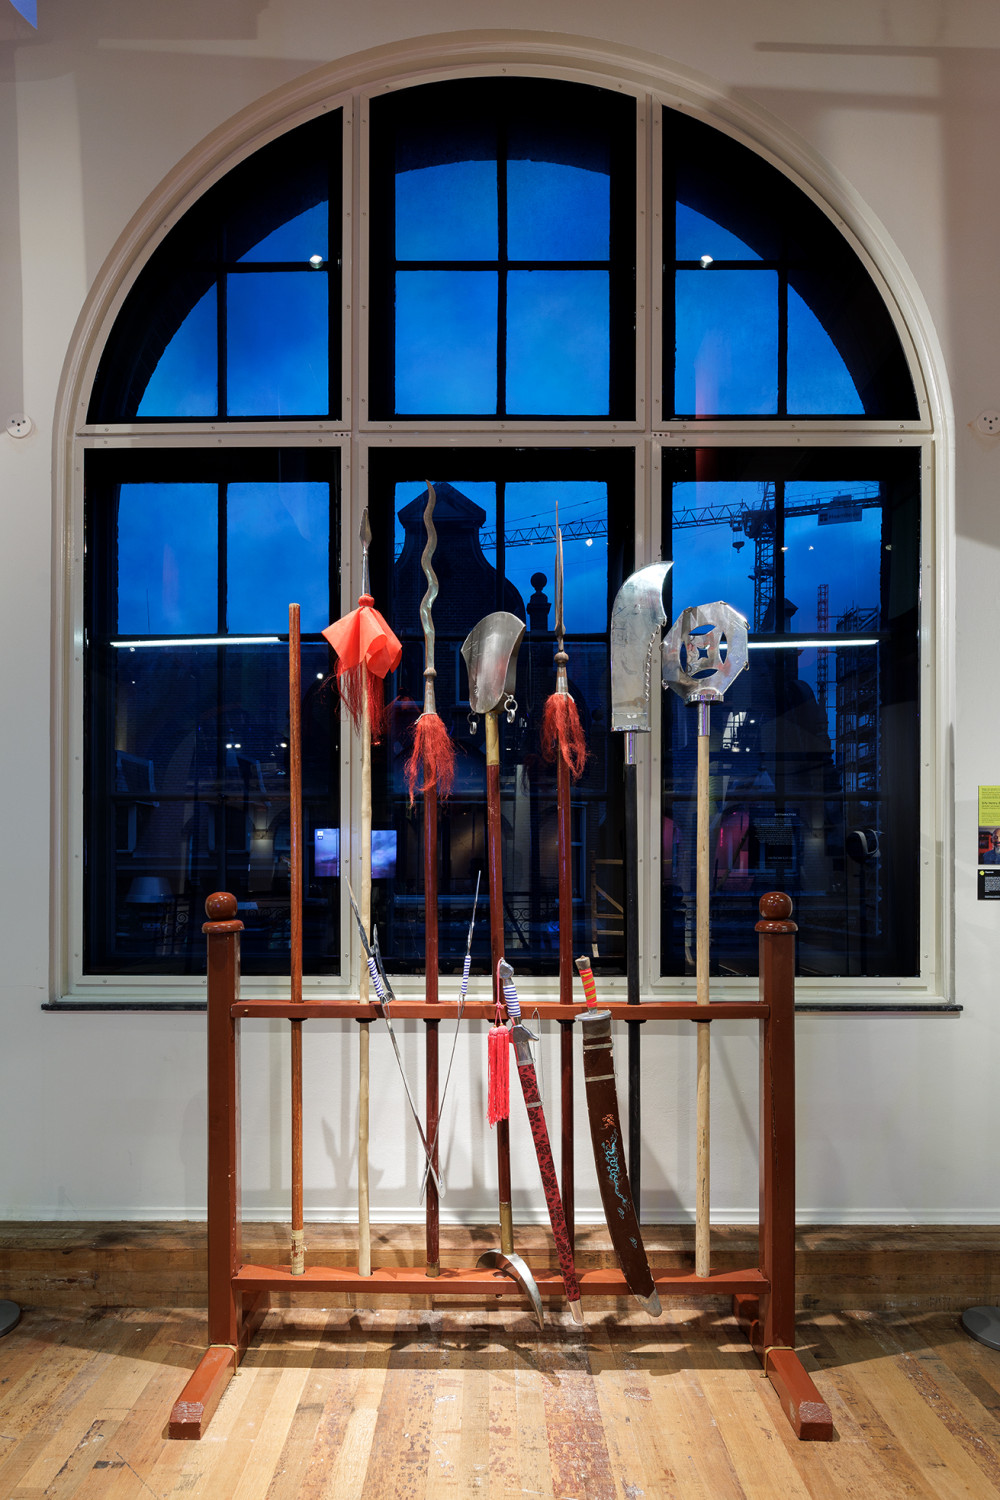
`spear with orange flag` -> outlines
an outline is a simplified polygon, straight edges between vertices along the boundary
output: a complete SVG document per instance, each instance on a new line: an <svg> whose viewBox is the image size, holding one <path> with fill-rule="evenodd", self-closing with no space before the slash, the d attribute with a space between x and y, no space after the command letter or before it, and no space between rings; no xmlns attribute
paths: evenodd
<svg viewBox="0 0 1000 1500"><path fill-rule="evenodd" d="M361 741L361 789L360 834L361 877L360 917L366 932L371 930L371 745L381 739L385 721L384 678L400 664L402 645L376 607L370 591L369 549L372 536L366 507L359 527L362 550L361 592L356 608L321 632L337 655L337 687ZM371 1275L371 1244L369 1198L369 1112L370 1074L369 1051L370 1022L359 1021L359 1145L358 1160L359 1274ZM369 975L364 963L360 969L359 999L364 1004L368 1001Z"/></svg>

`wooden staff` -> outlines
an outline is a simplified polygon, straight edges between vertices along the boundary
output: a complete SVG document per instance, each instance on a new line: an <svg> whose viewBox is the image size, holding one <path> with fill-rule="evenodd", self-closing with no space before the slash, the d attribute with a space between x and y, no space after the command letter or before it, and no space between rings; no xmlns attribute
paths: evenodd
<svg viewBox="0 0 1000 1500"><path fill-rule="evenodd" d="M428 496L423 516L427 539L420 563L428 583L419 610L425 644L424 690L423 711L416 721L413 746L404 768L412 807L419 778L423 781L425 960L425 998L428 1004L438 1004L439 938L438 920L437 817L439 794L446 798L452 789L455 771L455 751L446 728L436 711L435 634L432 611L440 586L432 564L438 536L433 521L437 492L428 480ZM439 1224L439 1196L437 1139L439 1124L439 1021L430 1018L426 1023L425 1046L426 1137L430 1144L431 1159L427 1176L426 1223L427 1275L440 1275Z"/></svg>
<svg viewBox="0 0 1000 1500"><path fill-rule="evenodd" d="M542 749L545 759L556 763L559 956L559 1001L567 1007L573 1006L573 931L571 778L577 781L583 772L587 757L587 748L576 705L568 686L568 656L565 648L563 543L557 510L555 530L556 551L555 584L556 684L543 710ZM562 1200L571 1251L575 1241L574 1106L574 1062L572 1021L560 1022L561 1140L561 1178Z"/></svg>
<svg viewBox="0 0 1000 1500"><path fill-rule="evenodd" d="M487 850L491 945L491 969L494 1003L500 1003L502 999L497 973L498 964L504 956L505 946L503 908L501 800L499 774L499 735L498 714L494 711L485 713L486 772L487 784ZM501 1118L496 1125L500 1244L501 1251L508 1256L513 1252L513 1235L509 1119Z"/></svg>
<svg viewBox="0 0 1000 1500"><path fill-rule="evenodd" d="M371 748L373 739L380 737L384 715L382 680L398 666L402 651L401 644L377 610L369 591L369 550L371 535L367 509L363 511L359 536L362 547L362 587L357 608L321 632L338 655L337 676L338 689L361 740L360 837L361 884L360 917L365 934L371 930ZM371 1276L368 1149L369 1145L369 1021L359 1021L358 1225L358 1267L360 1275ZM360 966L359 1000L365 1004L369 997L369 976L365 965Z"/></svg>
<svg viewBox="0 0 1000 1500"><path fill-rule="evenodd" d="M710 868L709 845L710 813L709 784L710 738L709 707L708 703L698 703L697 771L697 821L696 834L697 856L696 895L696 1000L699 1005L709 1006L710 918ZM695 1262L696 1275L704 1277L710 1274L710 1072L711 1040L710 1023L697 1023L696 1141L696 1217Z"/></svg>
<svg viewBox="0 0 1000 1500"><path fill-rule="evenodd" d="M364 1020L359 1023L359 1108L358 1131L358 1267L360 1276L370 1276L372 1271L371 1253L369 1168L370 1114L370 1022ZM365 931L371 932L371 725L368 695L368 668L362 666L362 679L364 690L361 736L361 797L360 822L361 887L360 908ZM369 1000L369 972L362 962L359 983L359 1000L363 1004Z"/></svg>
<svg viewBox="0 0 1000 1500"><path fill-rule="evenodd" d="M728 684L747 666L747 620L721 601L713 604L688 608L676 620L663 642L662 680L698 711L696 798L696 999L699 1006L709 1007L710 926L710 800L709 796L710 706L721 701ZM695 1272L700 1278L710 1275L710 1022L697 1022L696 1139L696 1203Z"/></svg>
<svg viewBox="0 0 1000 1500"><path fill-rule="evenodd" d="M506 611L497 611L481 620L468 635L460 650L468 670L470 704L473 716L483 712L485 721L487 812L487 853L493 995L495 1006L500 1007L503 998L496 969L504 954L504 937L500 771L499 712L502 707L512 719L517 707L512 694L516 678L517 654L525 632L525 623ZM500 1254L506 1257L514 1256L508 1119L502 1113L496 1120L500 1241Z"/></svg>
<svg viewBox="0 0 1000 1500"><path fill-rule="evenodd" d="M302 930L303 911L301 834L302 818L301 679L300 606L293 602L289 607L289 728L291 965L290 984L292 1004L301 1003L302 997L303 953ZM302 1080L302 1020L293 1018L291 1024L291 1237L290 1270L293 1275L304 1275L303 1142Z"/></svg>

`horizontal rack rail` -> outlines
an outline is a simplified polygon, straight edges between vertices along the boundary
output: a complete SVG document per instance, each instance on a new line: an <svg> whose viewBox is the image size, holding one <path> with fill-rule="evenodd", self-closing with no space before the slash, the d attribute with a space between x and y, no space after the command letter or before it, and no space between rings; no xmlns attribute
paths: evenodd
<svg viewBox="0 0 1000 1500"><path fill-rule="evenodd" d="M614 1020L631 1022L662 1021L767 1020L770 1009L766 1002L713 1002L707 1006L688 1002L667 1002L655 1001L631 1005L626 1002L612 1002L600 1005L600 1009L610 1011ZM379 1019L383 1012L378 1004L347 1000L323 1000L295 1002L279 999L239 999L229 1007L234 1019L332 1019L370 1021ZM395 1021L408 1019L444 1021L457 1020L457 1001L430 1003L423 1001L398 999L391 1002L388 1012ZM558 1001L524 999L522 1005L524 1012L545 1020L572 1021L587 1013L578 1004L568 1006ZM495 1001L470 1001L464 1005L463 1020L494 1020Z"/></svg>

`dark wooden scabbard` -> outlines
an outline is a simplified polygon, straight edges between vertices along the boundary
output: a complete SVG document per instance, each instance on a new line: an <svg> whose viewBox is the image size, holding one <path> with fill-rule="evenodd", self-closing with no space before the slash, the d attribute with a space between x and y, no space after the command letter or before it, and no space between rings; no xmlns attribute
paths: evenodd
<svg viewBox="0 0 1000 1500"><path fill-rule="evenodd" d="M646 1255L630 1186L622 1140L614 1067L610 1012L606 1010L586 1011L581 1018L583 1037L583 1066L589 1118L598 1180L607 1224L620 1266L630 1291L649 1314L660 1315L661 1306Z"/></svg>

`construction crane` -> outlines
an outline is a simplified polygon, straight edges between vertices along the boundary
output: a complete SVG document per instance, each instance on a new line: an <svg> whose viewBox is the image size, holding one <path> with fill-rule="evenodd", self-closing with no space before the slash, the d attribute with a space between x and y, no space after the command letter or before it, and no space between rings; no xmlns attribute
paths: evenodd
<svg viewBox="0 0 1000 1500"><path fill-rule="evenodd" d="M755 543L753 572L749 576L754 584L754 605L752 629L756 632L763 631L774 596L776 530L778 517L774 481L758 483L758 495L751 503L744 499L677 509L672 514L672 531L677 531L701 526L728 523L736 537L745 536ZM832 496L825 494L797 496L781 506L782 519L815 515L821 524L839 524L860 520L863 509L880 507L883 501L878 482L866 482L852 487L850 491ZM744 544L736 540L733 545L738 549Z"/></svg>

